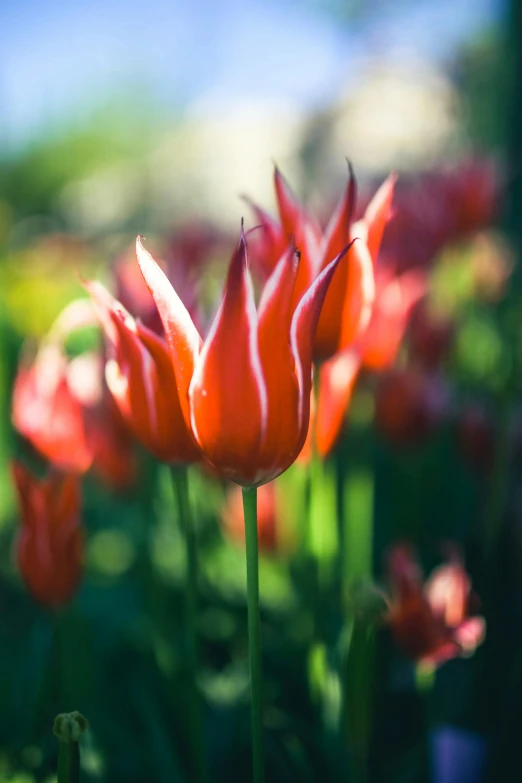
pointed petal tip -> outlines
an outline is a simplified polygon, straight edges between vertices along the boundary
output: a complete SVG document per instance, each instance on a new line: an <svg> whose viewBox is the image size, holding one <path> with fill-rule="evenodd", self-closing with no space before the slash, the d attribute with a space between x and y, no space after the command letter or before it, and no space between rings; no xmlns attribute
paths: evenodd
<svg viewBox="0 0 522 783"><path fill-rule="evenodd" d="M355 176L354 169L351 159L348 157L345 158L348 167L348 171L350 180L355 180Z"/></svg>
<svg viewBox="0 0 522 783"><path fill-rule="evenodd" d="M325 267L324 271L333 265L333 266L337 266L337 265L347 254L356 241L360 241L360 237L355 237L350 241L332 261Z"/></svg>
<svg viewBox="0 0 522 783"><path fill-rule="evenodd" d="M246 264L246 251L247 247L245 227L244 226L244 218L241 216L240 234L237 251L237 255L238 253Z"/></svg>

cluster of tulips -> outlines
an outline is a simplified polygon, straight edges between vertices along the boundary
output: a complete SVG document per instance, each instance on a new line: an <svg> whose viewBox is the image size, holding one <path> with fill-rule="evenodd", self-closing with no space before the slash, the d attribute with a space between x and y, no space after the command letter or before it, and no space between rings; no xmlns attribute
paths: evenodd
<svg viewBox="0 0 522 783"><path fill-rule="evenodd" d="M259 609L258 548L276 550L281 513L273 481L297 461L308 468L326 459L338 442L357 381L369 374L378 379L375 394L375 424L384 436L401 445L415 443L433 428L447 408L448 393L438 371L453 337L452 320L432 315L424 304L429 264L440 248L460 234L478 229L490 220L495 196L489 169L466 163L457 176L444 174L403 190L390 175L361 210L351 167L345 189L324 228L297 199L277 168L274 174L277 218L251 202L253 228L242 229L227 272L222 298L212 323L203 336L194 283L217 239L194 228L177 264L157 264L141 236L136 240L136 260L123 259L118 268L117 299L100 281L83 281L87 296L64 309L34 356L23 355L13 391L12 418L16 430L51 464L49 476L39 480L19 461L12 468L22 516L17 551L20 572L35 600L56 610L71 600L81 581L85 533L81 521L80 478L90 469L113 490L123 490L140 479L135 442L171 468L187 551L187 636L193 682L190 724L195 777L205 779L201 715L197 685L197 551L188 488L187 467L195 465L241 488L231 489L221 515L229 535L245 539L246 555L254 781L263 780L263 706ZM415 660L431 666L474 650L485 634L483 618L469 615L472 585L456 548L425 583L413 548L400 542L388 555L389 590L382 592L382 618L389 623L398 644ZM65 345L72 331L98 324L104 337L104 349L69 358ZM481 434L481 412L463 419L464 445ZM412 365L395 366L410 322Z"/></svg>

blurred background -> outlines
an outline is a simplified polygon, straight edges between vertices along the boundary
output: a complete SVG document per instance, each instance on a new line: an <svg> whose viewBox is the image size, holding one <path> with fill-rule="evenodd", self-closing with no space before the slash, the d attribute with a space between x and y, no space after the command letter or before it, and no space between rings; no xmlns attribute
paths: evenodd
<svg viewBox="0 0 522 783"><path fill-rule="evenodd" d="M128 304L134 301L133 242L140 232L163 258L192 277L191 292L205 304L204 323L212 312L242 218L255 225L244 195L275 213L272 166L278 165L296 193L322 220L345 185L348 157L358 178L362 207L391 170L399 174L394 213L382 250L395 274L421 269L429 302L450 327L439 351L412 320L393 370L416 373L381 391L388 376L364 377L348 413L349 429L333 455L334 493L348 480L344 506L374 527L373 576L383 582L385 552L392 543L408 537L419 549L427 571L442 559L444 541L460 544L494 639L468 661L451 661L440 670L428 703L412 666L394 652L386 634L377 657L378 679L373 779L381 781L456 780L508 780L519 764L518 733L522 726L519 490L516 471L522 452L520 402L522 359L519 256L522 246L522 11L517 0L273 0L175 2L21 0L3 5L0 59L0 598L0 779L15 782L52 781L56 750L49 726L62 704L84 710L93 725L83 757L85 781L188 781L182 708L176 699L179 653L175 624L181 615L183 559L178 531L171 525L171 490L164 472L138 454L140 482L119 454L97 475L87 475L83 517L88 533L85 582L60 626L25 593L12 555L18 516L8 463L29 451L11 423L12 391L21 356L32 355L65 305L83 293L79 278L100 278ZM329 732L340 685L321 652L305 667L310 631L302 574L270 538L261 571L269 701L274 705L267 716L273 780L350 780ZM203 690L207 706L207 734L218 780L249 779L243 552L219 520L226 489L211 478L197 477L202 579ZM403 385L421 387L431 415L397 414ZM492 578L485 542L504 525L505 537ZM68 684L58 686L49 671L59 635ZM333 609L326 635L332 648L341 633L342 619ZM300 502L285 502L289 532L299 527ZM321 708L305 692L310 676L322 684ZM82 333L70 350L76 354L92 347L98 338ZM287 481L286 493L303 493L299 469ZM454 752L461 761L443 766Z"/></svg>

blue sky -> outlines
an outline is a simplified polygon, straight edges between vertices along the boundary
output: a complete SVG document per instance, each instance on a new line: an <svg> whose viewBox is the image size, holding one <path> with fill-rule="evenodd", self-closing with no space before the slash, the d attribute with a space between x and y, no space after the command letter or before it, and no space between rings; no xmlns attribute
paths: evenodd
<svg viewBox="0 0 522 783"><path fill-rule="evenodd" d="M307 5L297 0L276 3L271 0L219 0L149 0L144 4L131 0L68 0L21 0L6 3L1 13L3 40L0 55L0 113L4 138L14 144L32 135L44 124L66 117L77 116L103 98L122 90L138 99L147 91L163 106L179 110L205 94L238 98L249 96L286 100L308 109L331 101L350 76L356 78L358 64L371 54L397 52L443 60L458 43L500 16L502 0L379 0L373 4L380 12L362 19L353 30L340 28L317 5Z"/></svg>

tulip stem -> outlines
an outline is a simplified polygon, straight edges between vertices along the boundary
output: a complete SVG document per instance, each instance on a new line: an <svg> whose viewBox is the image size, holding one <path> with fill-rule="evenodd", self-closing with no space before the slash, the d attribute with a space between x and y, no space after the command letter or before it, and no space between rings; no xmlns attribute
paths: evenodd
<svg viewBox="0 0 522 783"><path fill-rule="evenodd" d="M243 497L246 549L247 581L248 629L251 691L252 748L253 758L253 783L261 783L264 779L264 768L262 722L262 684L259 595L258 556L257 503L257 488L247 489L243 488Z"/></svg>
<svg viewBox="0 0 522 783"><path fill-rule="evenodd" d="M188 472L186 466L176 466L171 469L175 495L177 503L179 522L185 540L186 560L185 611L185 651L189 696L189 724L194 780L198 783L203 783L207 780L206 761L200 698L197 685L199 655L197 633L197 555L195 534L189 499Z"/></svg>
<svg viewBox="0 0 522 783"><path fill-rule="evenodd" d="M78 742L69 742L59 741L57 779L57 783L78 783L79 779L79 760L80 758Z"/></svg>

